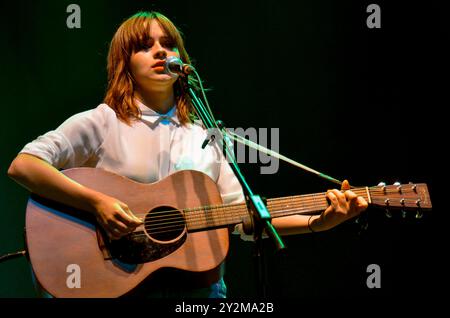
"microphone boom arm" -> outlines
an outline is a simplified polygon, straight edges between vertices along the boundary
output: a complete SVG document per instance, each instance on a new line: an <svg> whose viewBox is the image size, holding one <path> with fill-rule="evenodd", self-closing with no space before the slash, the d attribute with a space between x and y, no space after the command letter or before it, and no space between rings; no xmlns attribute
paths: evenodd
<svg viewBox="0 0 450 318"><path fill-rule="evenodd" d="M234 133L224 129L224 133L230 137L234 140L249 147L266 154L271 156L282 160L304 170L314 174L322 178L342 186L342 181L320 172L300 163L272 150L258 144L242 137Z"/></svg>
<svg viewBox="0 0 450 318"><path fill-rule="evenodd" d="M223 127L219 127L218 123L215 121L208 104L208 111L196 94L192 87L187 83L188 92L195 110L198 115L207 129L214 129L220 135L214 140L218 141L225 154L225 158L230 158L229 164L241 184L247 199L247 203L253 222L255 241L258 242L262 235L262 230L265 229L267 234L274 242L277 250L284 250L286 247L280 236L278 234L275 228L271 223L271 216L265 204L259 195L254 194L239 168L239 167L233 153L222 132ZM194 72L201 84L201 80L195 70Z"/></svg>

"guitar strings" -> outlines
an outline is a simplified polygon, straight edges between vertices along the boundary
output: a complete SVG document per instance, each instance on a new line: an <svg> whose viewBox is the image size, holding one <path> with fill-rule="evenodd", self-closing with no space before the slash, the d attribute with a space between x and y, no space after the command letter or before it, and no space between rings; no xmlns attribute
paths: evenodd
<svg viewBox="0 0 450 318"><path fill-rule="evenodd" d="M173 232L174 231L181 231L185 229L186 223L183 219L177 222L166 223L171 225L165 226L145 226L145 229L150 232L151 235ZM231 224L227 218L224 223L220 222L220 219L217 223L217 218L214 218L214 222L209 223L209 227L225 227L226 225L233 225L241 222L236 221ZM197 221L197 224L193 224L194 225L201 225L203 229L208 224L208 220L204 221ZM304 215L306 213L302 213L296 209L293 209L294 215ZM187 231L197 229L191 224L195 222L190 222L191 226L187 225ZM141 235L146 236L146 233ZM139 235L134 234L138 237ZM310 215L309 213L306 215Z"/></svg>
<svg viewBox="0 0 450 318"><path fill-rule="evenodd" d="M269 199L268 200L268 204L277 201L288 201L290 202L300 200L307 202L312 200L314 201L318 199L326 199L326 193L316 193L318 194L306 195L302 195ZM194 213L197 211L203 212L204 210L213 209L228 209L237 206L241 207L245 203L236 203L238 204L218 205L205 206L194 208L189 208L182 210L188 213ZM389 194L399 194L398 190L390 191L384 191L380 189L382 191L371 191L370 195L372 199L378 196L385 197ZM151 211L152 215L159 214L166 214L169 212L176 212L180 210L175 209L169 210L152 212ZM417 196L416 192L412 190L403 190L402 195L411 193ZM365 188L361 189L356 189L351 191L355 192L362 192L365 196L367 192ZM143 213L134 213L135 216L142 215L146 215L150 212ZM409 198L403 196L402 198L409 199ZM376 187L372 189L376 190Z"/></svg>
<svg viewBox="0 0 450 318"><path fill-rule="evenodd" d="M290 205L294 205L294 208L302 210L306 209L309 210L313 206L320 206L319 210L328 206L325 202L323 198L319 198L324 202L317 202L317 200L306 202L303 200L292 200L280 202L279 203L269 202L269 209L279 209L286 210ZM192 218L196 216L204 217L205 213L217 212L218 215L221 211L219 210L226 210L228 216L234 212L246 211L246 206L242 203L232 208L226 206L208 207L199 209L191 210L184 210L186 216ZM150 216L150 221L146 222L155 222L159 219L167 219L167 220L179 218L179 215L172 214L168 216L166 215ZM404 198L406 203L416 202L415 199ZM168 210L164 211L158 212L159 215L161 213L176 212L180 210ZM271 211L277 213L283 211ZM377 201L377 198L373 198L373 200ZM299 203L301 205L295 205Z"/></svg>
<svg viewBox="0 0 450 318"><path fill-rule="evenodd" d="M191 225L203 225L207 223L214 226L226 225L229 221L237 216L241 217L247 215L245 204L234 204L238 209L229 209L227 215L213 215L214 210L210 209L209 216L202 213L201 215L189 215L190 220L187 223ZM173 217L174 216L165 219L170 220L177 219L177 221L173 221L162 223L158 223L152 226L148 225L144 226L154 230L171 228L176 227L176 229L166 230L158 232L151 232L154 234L173 231L176 230L183 229L186 222L181 216ZM295 207L292 209L286 209L284 206L281 212L293 212L296 214L310 214L311 210L305 211L300 211L305 208L310 208L312 203L315 207L317 202L309 202L310 204L302 204L302 207ZM295 204L297 200L293 199L285 200L285 198L272 199L274 200L283 201L278 204L273 204L269 203L271 209L279 208L280 204L283 205L287 200L291 204ZM319 208L316 210L324 210L329 204L325 204ZM202 210L202 212L206 212L204 208L192 209L195 210ZM410 200L412 199L405 198L405 203ZM385 191L383 191L382 196L385 197ZM245 208L245 213L238 213L244 210ZM221 221L227 221L223 225ZM156 222L149 222L145 222L145 224ZM177 210L168 210L171 211L179 211ZM218 206L223 209L225 207ZM164 210L159 213L165 212ZM374 197L377 197L375 193Z"/></svg>
<svg viewBox="0 0 450 318"><path fill-rule="evenodd" d="M179 225L184 227L185 224L194 229L196 225L206 226L204 225L218 226L222 225L231 224L229 225L240 223L243 217L247 216L249 212L245 211L245 213L241 213L237 214L233 212L227 215L219 214L220 215L215 215L211 213L204 215L194 216L196 217L188 216L187 221L181 216L175 216L163 219L164 222L155 222L152 220L144 223L144 228L154 230L168 228ZM276 215L276 212L279 212L284 215L294 214L303 215L311 215L311 208L304 212L300 207L287 208L283 207L282 211L274 211ZM329 205L317 205L317 211L321 211L326 209ZM243 209L239 209L238 212L242 212ZM276 208L275 206L270 208Z"/></svg>
<svg viewBox="0 0 450 318"><path fill-rule="evenodd" d="M159 226L160 224L157 226L145 226L145 228L149 233L149 235L153 235L178 231L180 232L184 230L186 223L183 218L176 222L162 223L167 226ZM229 221L230 217L223 218L218 217L209 218L211 222L210 227L221 227L227 225L233 225L241 222L229 224L230 222L223 223L219 221ZM187 230L189 233L189 229L195 229L195 227L189 225L199 225L203 226L208 225L208 217L204 217L205 220L189 222ZM287 209L282 212L288 211L287 212L291 211L293 215L311 215L310 211L306 212L302 212L297 209ZM147 236L147 234L132 234L136 232L130 233L135 237L143 236ZM322 208L317 210L323 210L327 207Z"/></svg>
<svg viewBox="0 0 450 318"><path fill-rule="evenodd" d="M309 207L311 203L317 204L317 200L325 200L326 198L324 194L318 194L311 198L307 197L297 196L273 199L269 199L268 206L276 207L287 204L287 205L300 203L300 206ZM185 214L189 214L191 216L199 213L202 215L209 210L226 210L231 213L236 210L246 209L245 203L236 203L238 204L203 206L204 207L192 208L184 209ZM151 212L152 218L163 217L170 212L177 212L180 210L174 209L163 211ZM386 196L385 192L379 193L381 194L372 193L371 197L373 201L378 199L378 196L382 197ZM405 202L411 200L410 198L404 196ZM148 213L137 213L134 215L147 215ZM159 214L163 214L164 215L154 216Z"/></svg>
<svg viewBox="0 0 450 318"><path fill-rule="evenodd" d="M201 222L208 221L208 216L205 216L205 213L212 212L221 212L217 210L224 210L226 209L228 213L222 217L222 219L220 215L211 215L210 220L212 216L215 220L227 219L235 217L237 215L233 212L241 212L243 209L247 214L245 205L243 203L237 204L232 208L230 210L230 206L213 206L201 208L193 209L186 209L185 212L186 217L190 218L191 224L195 222L195 217L205 219ZM284 211L279 212L292 211L292 209L286 209L286 205L299 203L298 201L303 198L296 198L287 200L281 199L278 204L272 204L275 202L269 202L270 209L279 209L281 204ZM300 210L299 213L308 211L300 211L306 209L310 210L311 204L314 206L318 205L317 200L313 198L313 201L306 202L306 200L300 200L300 205L295 206L293 210ZM150 220L145 222L146 224L151 223L156 223L155 219L162 218L166 220L178 219L180 218L179 214L174 216L173 214L168 217L166 215L158 216L152 216ZM154 213L156 214L172 212L176 212L179 210L168 210L166 211L161 211ZM328 205L324 202L325 204L316 210L326 209ZM403 198L406 200L403 202L407 204L411 202L409 198ZM374 197L375 201L377 199L375 195ZM280 211L271 211L276 213ZM241 213L238 213L238 216L241 216ZM325 198L319 198L323 200ZM163 222L158 224L164 224Z"/></svg>

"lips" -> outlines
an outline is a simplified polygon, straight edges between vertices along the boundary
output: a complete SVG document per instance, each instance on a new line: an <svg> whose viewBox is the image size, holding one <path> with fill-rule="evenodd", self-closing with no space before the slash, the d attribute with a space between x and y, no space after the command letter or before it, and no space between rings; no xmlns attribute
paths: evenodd
<svg viewBox="0 0 450 318"><path fill-rule="evenodd" d="M165 61L160 61L156 63L151 67L154 68L161 67L165 67Z"/></svg>

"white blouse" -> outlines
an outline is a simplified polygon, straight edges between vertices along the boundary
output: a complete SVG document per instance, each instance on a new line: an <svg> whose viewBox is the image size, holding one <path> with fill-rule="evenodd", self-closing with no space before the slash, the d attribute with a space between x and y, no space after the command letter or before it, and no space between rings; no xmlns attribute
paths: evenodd
<svg viewBox="0 0 450 318"><path fill-rule="evenodd" d="M58 169L66 169L74 167L98 167L143 183L152 183L160 180L177 171L189 169L200 171L210 176L216 183L225 204L244 202L242 189L232 170L229 166L216 143L208 144L204 149L200 148L208 134L200 125L192 124L181 126L176 114L176 107L172 108L167 114L161 115L138 101L142 114L141 120L134 122L129 126L118 119L114 110L105 104L100 104L97 108L76 114L68 119L55 130L50 131L27 144L20 152L34 155L46 161Z"/></svg>
<svg viewBox="0 0 450 318"><path fill-rule="evenodd" d="M142 183L152 183L160 180L177 171L190 169L200 171L208 175L216 182L224 204L231 204L244 202L243 190L240 184L216 143L209 144L203 149L201 147L207 135L207 131L197 124L189 124L181 126L174 107L167 113L163 115L158 113L137 101L139 107L142 112L142 118L129 126L118 119L114 110L105 104L101 104L96 108L76 114L68 119L57 128L44 134L26 145L20 152L34 155L46 161L58 169L66 169L76 167L99 167ZM250 241L253 237L243 234L242 225L238 225L234 234L240 234L242 239Z"/></svg>

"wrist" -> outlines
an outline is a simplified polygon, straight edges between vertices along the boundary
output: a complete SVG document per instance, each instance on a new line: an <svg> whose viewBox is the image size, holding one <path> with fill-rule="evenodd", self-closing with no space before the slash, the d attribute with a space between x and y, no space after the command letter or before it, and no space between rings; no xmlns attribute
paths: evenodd
<svg viewBox="0 0 450 318"><path fill-rule="evenodd" d="M100 192L94 191L96 190L88 189L86 188L85 196L87 205L89 212L91 212L95 214L100 210L101 210L102 202L104 202L106 195Z"/></svg>
<svg viewBox="0 0 450 318"><path fill-rule="evenodd" d="M315 216L313 215L312 215L308 217L307 224L308 229L310 233L312 233L316 232L312 227L311 223L311 219Z"/></svg>
<svg viewBox="0 0 450 318"><path fill-rule="evenodd" d="M313 215L308 218L308 228L312 233L317 232L323 231L325 230L323 224L322 214L318 215Z"/></svg>

